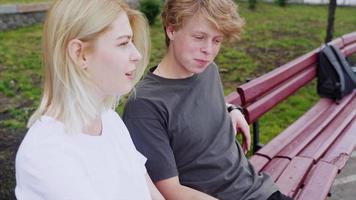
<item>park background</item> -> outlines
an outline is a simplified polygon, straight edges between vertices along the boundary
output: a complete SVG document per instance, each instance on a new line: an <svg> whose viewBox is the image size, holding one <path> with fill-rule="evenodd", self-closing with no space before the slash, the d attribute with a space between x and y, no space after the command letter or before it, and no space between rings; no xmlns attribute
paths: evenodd
<svg viewBox="0 0 356 200"><path fill-rule="evenodd" d="M326 35L328 4L307 4L287 2L285 6L280 6L275 2L268 3L257 1L254 9L249 9L249 4L244 1L236 1L239 6L240 15L246 20L246 25L240 42L232 44L224 44L216 61L219 67L226 95L235 90L236 86L270 71L322 45ZM15 186L14 162L17 148L26 132L26 123L29 117L38 105L41 95L41 82L42 78L41 59L41 36L42 24L36 24L23 27L0 31L0 199L14 199L13 191ZM265 143L277 135L312 106L319 98L315 90L316 85L315 81L308 86L300 90L296 94L264 116L260 119L261 142ZM356 31L356 7L339 5L336 10L334 25L334 38L344 34ZM150 28L152 44L151 57L149 67L157 64L165 53L164 36L159 17L156 17ZM43 2L43 0L0 0L0 7L12 4L34 3ZM126 98L123 97L117 110L120 115ZM356 0L338 1L338 3L347 2L351 4ZM326 3L324 0L319 3Z"/></svg>

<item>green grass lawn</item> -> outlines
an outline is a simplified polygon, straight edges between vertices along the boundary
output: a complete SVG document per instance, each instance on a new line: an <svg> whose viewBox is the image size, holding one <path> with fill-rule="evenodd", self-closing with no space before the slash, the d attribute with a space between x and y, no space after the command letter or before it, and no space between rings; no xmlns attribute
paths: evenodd
<svg viewBox="0 0 356 200"><path fill-rule="evenodd" d="M240 15L246 19L246 26L240 43L225 45L216 60L220 67L226 94L234 90L237 85L261 75L319 46L324 41L327 13L327 6L291 5L281 8L271 4L258 4L256 11L247 10L247 3L240 3ZM41 24L9 31L0 32L0 93L9 103L0 107L0 114L6 112L8 117L0 122L0 126L14 130L24 128L26 121L38 103L40 96L41 65L40 56ZM277 134L306 110L318 99L313 85L302 90L294 97L271 112L261 119L262 140L265 142ZM339 7L336 12L335 29L335 35L339 36L346 33L356 31L356 23L355 8L349 7ZM150 66L157 64L164 53L164 37L159 20L151 29L153 47ZM123 105L118 109L120 114Z"/></svg>
<svg viewBox="0 0 356 200"><path fill-rule="evenodd" d="M327 6L295 5L289 5L283 9L273 4L259 3L255 11L247 10L247 3L240 3L240 14L246 21L246 27L240 42L236 44L227 44L222 47L221 52L215 61L219 64L226 95L234 90L238 84L244 83L248 79L253 79L283 64L320 46L323 42L325 35L327 12ZM0 32L0 147L5 147L10 144L1 143L4 138L24 133L27 120L38 104L41 92L41 60L40 56L41 25L35 25L29 27ZM279 133L313 105L318 99L314 81L310 86L303 88L295 95L261 118L260 122L261 140L265 143ZM351 32L356 31L356 7L338 7L336 12L335 27L335 37ZM158 21L151 29L152 42L153 46L150 66L157 64L165 52L164 41L161 25ZM0 198L9 196L14 186L13 174L13 165L7 165L6 169L12 172L4 175L1 168L0 173L0 179L11 180L0 186ZM0 4L7 3L18 3L37 2L37 0L0 0ZM12 159L0 153L0 165L6 160ZM124 98L118 109L118 113L122 113ZM11 151L13 156L17 147L12 147Z"/></svg>

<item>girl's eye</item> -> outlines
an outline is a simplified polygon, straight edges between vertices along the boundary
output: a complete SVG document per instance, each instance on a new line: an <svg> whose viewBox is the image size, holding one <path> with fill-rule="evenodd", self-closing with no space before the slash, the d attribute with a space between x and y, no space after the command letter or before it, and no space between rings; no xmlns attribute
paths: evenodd
<svg viewBox="0 0 356 200"><path fill-rule="evenodd" d="M200 40L204 38L203 36L192 36L195 38Z"/></svg>
<svg viewBox="0 0 356 200"><path fill-rule="evenodd" d="M125 46L129 44L129 41L124 41L126 42L119 43L118 47L119 46Z"/></svg>

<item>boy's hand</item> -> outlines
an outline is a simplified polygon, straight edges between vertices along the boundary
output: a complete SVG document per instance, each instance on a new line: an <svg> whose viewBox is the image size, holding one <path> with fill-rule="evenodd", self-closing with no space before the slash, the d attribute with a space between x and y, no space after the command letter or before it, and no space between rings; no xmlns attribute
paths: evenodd
<svg viewBox="0 0 356 200"><path fill-rule="evenodd" d="M245 153L250 150L251 142L251 137L250 133L249 126L242 113L238 109L234 109L229 113L231 118L234 130L235 135L236 137L237 132L241 132L243 137L243 140L242 147Z"/></svg>

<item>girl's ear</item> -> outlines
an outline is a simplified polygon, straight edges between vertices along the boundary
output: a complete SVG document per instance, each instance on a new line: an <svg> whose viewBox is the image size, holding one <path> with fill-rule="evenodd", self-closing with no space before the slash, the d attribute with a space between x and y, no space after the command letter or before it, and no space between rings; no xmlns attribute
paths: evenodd
<svg viewBox="0 0 356 200"><path fill-rule="evenodd" d="M68 51L70 57L75 64L83 69L86 69L87 67L87 60L84 53L84 44L81 40L77 39L73 39L69 42L67 51Z"/></svg>
<svg viewBox="0 0 356 200"><path fill-rule="evenodd" d="M170 40L174 40L175 30L173 26L172 25L168 25L166 28L166 33L168 37Z"/></svg>

